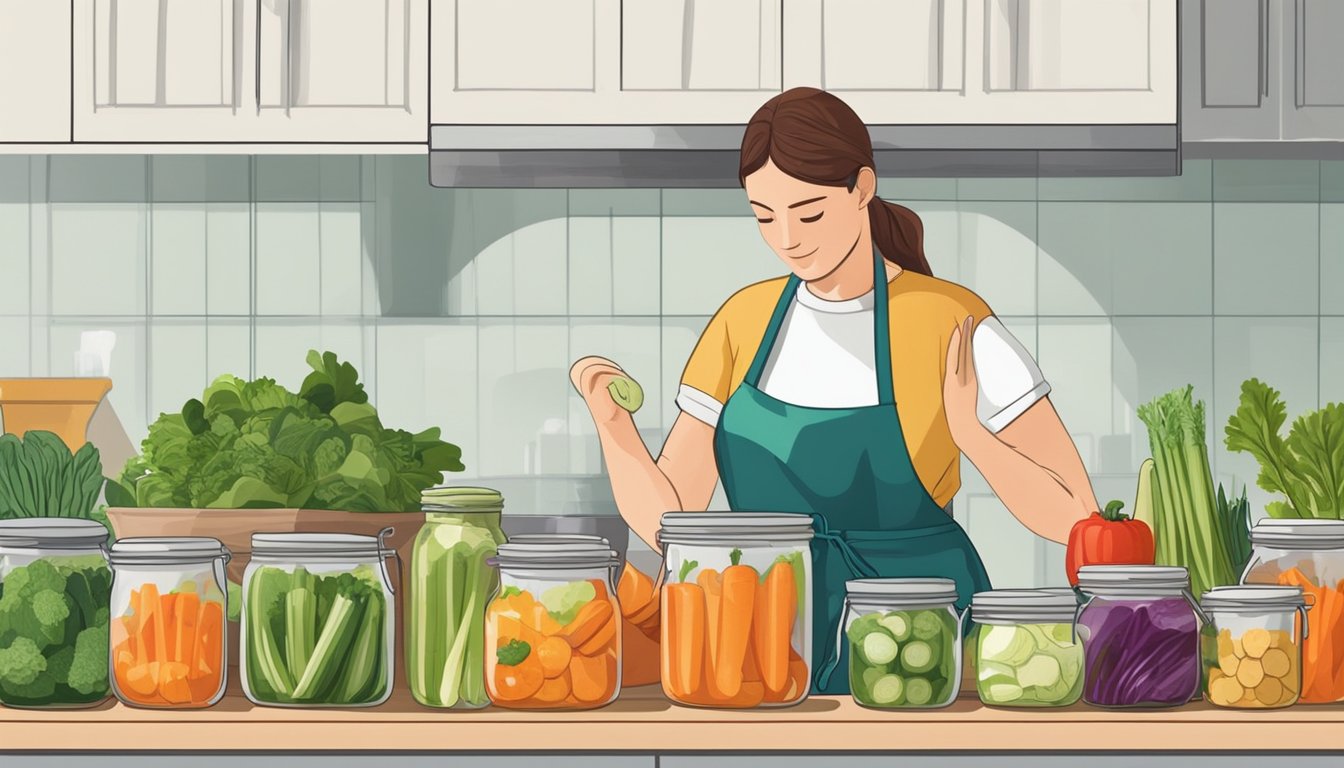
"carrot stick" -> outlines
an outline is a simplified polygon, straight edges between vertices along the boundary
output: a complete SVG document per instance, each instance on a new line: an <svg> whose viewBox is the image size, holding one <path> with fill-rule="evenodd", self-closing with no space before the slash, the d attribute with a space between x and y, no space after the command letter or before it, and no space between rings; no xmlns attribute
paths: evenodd
<svg viewBox="0 0 1344 768"><path fill-rule="evenodd" d="M144 650L144 656L147 662L154 662L162 659L166 644L163 610L159 593L156 586L150 582L142 585L140 603L143 610L140 628L140 644Z"/></svg>
<svg viewBox="0 0 1344 768"><path fill-rule="evenodd" d="M717 692L717 678L716 666L720 653L722 606L722 578L718 571L707 567L698 574L697 582L703 591L705 604L705 616L704 629L705 643L704 652L705 680L710 695L725 699L729 697L726 693Z"/></svg>
<svg viewBox="0 0 1344 768"><path fill-rule="evenodd" d="M753 624L755 652L767 691L774 693L782 692L789 684L789 659L794 620L796 595L795 575L791 563L781 561L774 564L767 573L764 581L760 583Z"/></svg>
<svg viewBox="0 0 1344 768"><path fill-rule="evenodd" d="M705 617L705 592L698 584L669 584L664 588L667 596L666 619L662 625L662 644L664 648L662 679L674 697L687 701L698 695L702 686L704 661Z"/></svg>
<svg viewBox="0 0 1344 768"><path fill-rule="evenodd" d="M730 699L736 698L743 684L743 666L748 646L752 641L752 626L759 573L750 566L740 565L741 550L733 549L731 555L732 565L722 573L722 597L719 620L719 642L714 666L717 692Z"/></svg>
<svg viewBox="0 0 1344 768"><path fill-rule="evenodd" d="M175 608L175 625L174 629L176 637L174 646L173 660L178 662L189 663L194 659L196 639L196 630L200 605L199 596L194 592L184 592L176 595Z"/></svg>

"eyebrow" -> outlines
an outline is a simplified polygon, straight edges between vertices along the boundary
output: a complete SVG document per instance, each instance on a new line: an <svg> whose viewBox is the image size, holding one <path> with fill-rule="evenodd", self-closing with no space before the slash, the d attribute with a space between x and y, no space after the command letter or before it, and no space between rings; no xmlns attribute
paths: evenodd
<svg viewBox="0 0 1344 768"><path fill-rule="evenodd" d="M793 203L787 206L790 210L799 207L826 199L825 196L820 196ZM773 213L775 211L768 206L753 200L749 200L750 204L758 206Z"/></svg>

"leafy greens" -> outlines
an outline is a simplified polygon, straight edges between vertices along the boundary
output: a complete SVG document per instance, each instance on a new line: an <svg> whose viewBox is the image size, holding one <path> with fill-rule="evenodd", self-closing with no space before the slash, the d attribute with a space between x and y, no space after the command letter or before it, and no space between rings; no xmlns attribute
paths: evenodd
<svg viewBox="0 0 1344 768"><path fill-rule="evenodd" d="M1279 392L1255 378L1243 382L1239 407L1229 420L1225 432L1228 450L1251 453L1261 465L1257 484L1266 491L1282 494L1285 499L1271 502L1265 507L1269 516L1275 518L1344 519L1344 405L1333 403L1298 417L1293 423L1286 438L1280 435L1286 419L1286 405Z"/></svg>
<svg viewBox="0 0 1344 768"><path fill-rule="evenodd" d="M30 430L21 438L11 434L0 435L0 519L39 517L89 518L94 516L94 508L103 485L102 468L98 449L89 442L73 453L60 437L50 431Z"/></svg>
<svg viewBox="0 0 1344 768"><path fill-rule="evenodd" d="M119 479L107 483L107 501L112 506L205 508L268 508L295 507L360 512L418 511L422 491L442 482L442 472L463 470L460 448L441 440L438 427L415 433L384 427L353 367L330 353L309 352L307 362L312 369L296 395L267 377L247 382L228 374L215 380L198 399L187 400L180 413L160 415L142 444L142 454L128 462Z"/></svg>

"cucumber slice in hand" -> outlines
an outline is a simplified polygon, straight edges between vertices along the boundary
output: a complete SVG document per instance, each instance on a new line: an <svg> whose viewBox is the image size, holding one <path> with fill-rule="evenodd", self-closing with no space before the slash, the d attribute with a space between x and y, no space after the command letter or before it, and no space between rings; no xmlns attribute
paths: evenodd
<svg viewBox="0 0 1344 768"><path fill-rule="evenodd" d="M608 385L608 390L614 401L624 409L633 414L642 406L644 398L642 387L634 380L627 376L621 376L612 380Z"/></svg>

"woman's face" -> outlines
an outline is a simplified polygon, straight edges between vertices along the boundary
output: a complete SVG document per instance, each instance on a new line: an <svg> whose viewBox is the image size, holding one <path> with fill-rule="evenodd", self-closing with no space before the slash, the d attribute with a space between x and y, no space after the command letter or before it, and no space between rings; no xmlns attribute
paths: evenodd
<svg viewBox="0 0 1344 768"><path fill-rule="evenodd" d="M844 187L812 184L790 176L781 170L770 160L765 165L745 178L745 190L765 240L787 266L805 282L820 279L831 274L854 249L867 223L867 204L874 196L876 179L870 168L860 169L853 191Z"/></svg>

